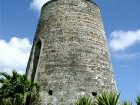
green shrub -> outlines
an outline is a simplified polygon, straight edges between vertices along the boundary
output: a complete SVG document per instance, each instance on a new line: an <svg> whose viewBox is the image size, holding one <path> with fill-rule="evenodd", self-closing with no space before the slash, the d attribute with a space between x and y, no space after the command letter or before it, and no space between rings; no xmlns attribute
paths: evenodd
<svg viewBox="0 0 140 105"><path fill-rule="evenodd" d="M136 104L139 105L140 105L140 96L137 96L136 100Z"/></svg>
<svg viewBox="0 0 140 105"><path fill-rule="evenodd" d="M128 101L124 101L123 100L122 105L132 105L132 102Z"/></svg>
<svg viewBox="0 0 140 105"><path fill-rule="evenodd" d="M117 92L111 91L109 92L104 92L100 94L96 97L95 101L97 104L98 105L117 105L119 96Z"/></svg>
<svg viewBox="0 0 140 105"><path fill-rule="evenodd" d="M93 105L92 99L87 96L81 96L78 100L76 104L77 105Z"/></svg>

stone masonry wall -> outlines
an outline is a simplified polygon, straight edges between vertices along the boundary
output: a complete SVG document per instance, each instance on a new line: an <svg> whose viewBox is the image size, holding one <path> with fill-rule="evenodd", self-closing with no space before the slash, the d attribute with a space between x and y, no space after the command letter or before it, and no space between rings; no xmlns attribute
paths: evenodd
<svg viewBox="0 0 140 105"><path fill-rule="evenodd" d="M40 56L38 60L38 64L36 70L35 81L39 83L40 87L40 100L36 105L72 105L81 94L86 94L92 97L92 92L96 92L97 94L105 90L116 90L116 87L111 63L107 47L107 44L104 30L103 25L100 14L100 8L95 4L85 0L58 0L56 1L51 1L47 3L43 6L35 37L34 42L27 69L27 74L30 78L33 71L33 65L34 53L36 44L40 39L41 43L41 49ZM48 92L52 91L51 96Z"/></svg>

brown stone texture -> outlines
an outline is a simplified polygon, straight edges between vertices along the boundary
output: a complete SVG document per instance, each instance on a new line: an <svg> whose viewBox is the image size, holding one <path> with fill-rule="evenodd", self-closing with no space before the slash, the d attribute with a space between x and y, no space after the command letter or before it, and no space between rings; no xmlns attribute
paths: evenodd
<svg viewBox="0 0 140 105"><path fill-rule="evenodd" d="M36 82L40 85L40 96L39 101L34 105L73 105L79 96L84 94L88 95L92 97L92 92L96 92L98 94L105 90L116 90L116 84L114 78L112 67L108 51L106 38L103 25L100 14L100 9L96 4L86 0L52 0L44 5L42 8L41 14L34 40L32 49L27 67L27 71L26 72L27 76ZM50 96L49 91L53 91Z"/></svg>

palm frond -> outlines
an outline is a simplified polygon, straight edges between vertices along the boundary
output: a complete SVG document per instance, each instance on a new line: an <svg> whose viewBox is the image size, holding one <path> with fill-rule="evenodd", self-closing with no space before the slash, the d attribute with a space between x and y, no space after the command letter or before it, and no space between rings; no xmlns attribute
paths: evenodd
<svg viewBox="0 0 140 105"><path fill-rule="evenodd" d="M9 103L13 102L17 102L18 104L15 105L22 105L22 102L26 103L25 102L26 95L28 95L32 98L33 98L34 101L38 99L39 93L39 88L38 84L35 83L30 80L26 77L26 75L19 74L18 72L14 71L13 71L11 75L9 75L6 73L0 72L0 82L2 86L0 88L0 97L3 97L3 100L6 101L8 100L8 103L10 99L11 102ZM7 103L6 105L8 105ZM13 99L15 100L12 100Z"/></svg>
<svg viewBox="0 0 140 105"><path fill-rule="evenodd" d="M12 77L10 75L4 72L0 72L0 76L1 76L7 79L10 79Z"/></svg>
<svg viewBox="0 0 140 105"><path fill-rule="evenodd" d="M4 83L5 78L4 80L4 78L0 78L0 83Z"/></svg>
<svg viewBox="0 0 140 105"><path fill-rule="evenodd" d="M119 96L117 93L118 92L111 91L109 92L104 92L98 95L95 100L98 105L117 105Z"/></svg>
<svg viewBox="0 0 140 105"><path fill-rule="evenodd" d="M128 101L124 101L123 100L122 105L132 105L132 102Z"/></svg>
<svg viewBox="0 0 140 105"><path fill-rule="evenodd" d="M81 96L78 100L76 104L77 105L93 105L92 99L87 96Z"/></svg>
<svg viewBox="0 0 140 105"><path fill-rule="evenodd" d="M140 95L138 96L137 96L136 100L136 104L139 105L140 105Z"/></svg>

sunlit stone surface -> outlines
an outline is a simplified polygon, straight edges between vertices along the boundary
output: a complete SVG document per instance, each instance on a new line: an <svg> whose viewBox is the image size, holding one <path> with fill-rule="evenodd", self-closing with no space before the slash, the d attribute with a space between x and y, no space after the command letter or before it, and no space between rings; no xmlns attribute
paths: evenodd
<svg viewBox="0 0 140 105"><path fill-rule="evenodd" d="M103 25L100 14L100 10L98 6L90 1L84 0L53 0L43 5L40 18L35 36L31 53L26 72L27 76L36 82L40 84L40 95L39 102L36 102L36 105L73 105L79 96L86 94L92 97L92 94L96 93L98 94L105 90L116 90L116 86L112 69L112 67L107 47L107 44Z"/></svg>

